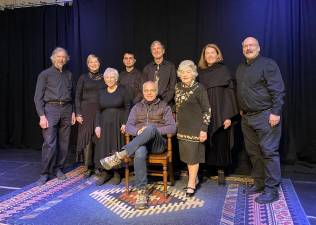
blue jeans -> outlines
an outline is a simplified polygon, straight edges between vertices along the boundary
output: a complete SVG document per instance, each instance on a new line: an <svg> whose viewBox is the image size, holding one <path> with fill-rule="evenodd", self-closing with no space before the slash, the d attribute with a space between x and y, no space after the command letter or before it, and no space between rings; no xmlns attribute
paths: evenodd
<svg viewBox="0 0 316 225"><path fill-rule="evenodd" d="M126 150L129 156L134 156L134 163L135 181L136 187L140 188L144 187L148 182L147 177L147 166L146 162L148 151L155 154L159 154L163 152L165 148L165 141L158 130L155 125L149 125L141 134L136 136L131 142L121 148Z"/></svg>

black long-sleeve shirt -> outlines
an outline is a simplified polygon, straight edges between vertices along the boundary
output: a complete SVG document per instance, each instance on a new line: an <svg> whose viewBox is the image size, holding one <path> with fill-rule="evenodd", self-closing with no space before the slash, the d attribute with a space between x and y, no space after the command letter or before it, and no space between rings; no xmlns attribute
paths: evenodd
<svg viewBox="0 0 316 225"><path fill-rule="evenodd" d="M237 97L239 102L239 106L242 111L247 112L255 112L265 110L271 108L271 113L277 115L281 115L282 107L284 103L283 97L284 99L285 92L283 80L278 66L272 59L260 56L257 57L257 58L248 63L245 62L240 64L238 68L236 73L237 87Z"/></svg>
<svg viewBox="0 0 316 225"><path fill-rule="evenodd" d="M174 97L175 92L176 78L176 73L174 64L166 60L163 60L163 61L159 66L153 62L150 63L144 67L143 71L146 81L150 80L151 81L156 81L157 77L159 79L158 84L158 96L163 100L169 104L170 104Z"/></svg>
<svg viewBox="0 0 316 225"><path fill-rule="evenodd" d="M78 80L76 88L75 102L76 108L76 113L77 115L81 115L81 108L82 102L97 103L98 103L98 97L99 91L100 89L105 87L105 86L102 75L98 73L94 74L90 73L86 73L81 75Z"/></svg>
<svg viewBox="0 0 316 225"><path fill-rule="evenodd" d="M72 74L69 70L64 70L61 72L53 66L41 72L38 77L35 91L34 100L37 112L39 116L45 115L44 110L45 103L52 101L72 102L73 98L73 81Z"/></svg>
<svg viewBox="0 0 316 225"><path fill-rule="evenodd" d="M138 69L134 68L132 71L128 72L126 70L121 72L119 76L119 83L125 87L132 102L134 104L142 100L142 87L143 79L144 79L142 74Z"/></svg>

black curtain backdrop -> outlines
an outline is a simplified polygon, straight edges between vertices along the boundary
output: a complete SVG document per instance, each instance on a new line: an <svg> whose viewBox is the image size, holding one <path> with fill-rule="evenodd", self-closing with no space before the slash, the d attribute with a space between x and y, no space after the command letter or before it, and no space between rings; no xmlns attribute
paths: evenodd
<svg viewBox="0 0 316 225"><path fill-rule="evenodd" d="M316 82L316 68L315 64L316 54L316 2L311 0L240 0L236 1L224 0L175 0L171 1L165 0L156 1L150 0L129 1L125 0L74 0L72 6L48 6L0 11L0 25L1 29L0 42L0 116L0 146L40 148L42 141L41 132L38 126L38 119L33 102L33 98L37 77L40 71L50 66L49 56L56 46L65 47L69 52L71 59L68 66L77 79L86 69L85 61L88 54L93 53L101 57L102 63L102 71L109 66L122 70L122 54L126 49L135 52L137 60L136 66L141 69L151 60L149 45L154 40L159 39L166 45L166 57L177 65L181 60L188 59L198 61L202 47L208 43L216 43L223 51L225 62L234 71L243 58L240 44L244 38L251 35L260 41L262 55L273 58L279 64L286 86L287 92L283 118L283 134L280 150L283 162L294 162L298 158L316 162L316 125L315 121L316 107L315 103L316 93L314 86Z"/></svg>

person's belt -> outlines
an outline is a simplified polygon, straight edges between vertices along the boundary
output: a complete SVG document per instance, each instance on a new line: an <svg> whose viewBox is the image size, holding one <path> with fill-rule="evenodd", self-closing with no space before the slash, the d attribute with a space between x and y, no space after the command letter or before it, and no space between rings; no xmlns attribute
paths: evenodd
<svg viewBox="0 0 316 225"><path fill-rule="evenodd" d="M70 101L49 101L45 103L52 104L61 105L65 105L70 103Z"/></svg>
<svg viewBox="0 0 316 225"><path fill-rule="evenodd" d="M244 116L245 115L250 116L258 114L262 112L271 110L273 108L269 108L267 109L266 109L258 111L249 111L251 112L243 111Z"/></svg>

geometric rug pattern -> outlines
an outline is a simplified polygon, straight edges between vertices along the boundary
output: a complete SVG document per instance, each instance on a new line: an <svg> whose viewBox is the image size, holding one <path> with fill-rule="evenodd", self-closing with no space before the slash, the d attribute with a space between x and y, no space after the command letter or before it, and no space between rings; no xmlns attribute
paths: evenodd
<svg viewBox="0 0 316 225"><path fill-rule="evenodd" d="M56 179L51 180L42 186L29 185L20 190L11 193L0 198L0 225L7 224L57 225L61 224L66 225L82 224L93 225L103 224L116 225L126 224L145 225L149 224L158 225L166 224L181 225L214 225L218 224L225 225L239 224L264 225L276 224L285 225L289 224L300 225L310 225L300 204L290 180L283 179L279 192L280 200L271 204L261 205L257 204L254 200L257 194L248 196L245 192L246 184L252 183L250 178L229 178L226 186L218 186L215 182L208 179L203 183L193 198L186 198L185 193L182 189L186 182L177 181L175 187L168 187L169 196L165 198L161 185L150 184L148 188L149 192L149 208L145 210L135 210L136 193L134 189L127 195L123 184L119 185L106 184L101 186L95 186L95 178L83 179L84 167L78 167L66 174L68 179L62 182Z"/></svg>
<svg viewBox="0 0 316 225"><path fill-rule="evenodd" d="M228 188L223 207L220 224L238 224L261 225L295 225L293 224L302 225L309 225L309 222L293 188L290 180L283 179L279 191L279 200L269 204L259 204L255 202L255 198L259 195L259 193L248 195L245 190L246 186L238 184L230 184Z"/></svg>
<svg viewBox="0 0 316 225"><path fill-rule="evenodd" d="M149 208L145 210L137 210L134 208L136 201L137 191L132 191L127 194L125 192L125 187L118 188L114 188L107 190L98 190L90 194L90 196L102 204L107 208L119 216L124 219L128 219L136 217L144 216L148 216L158 214L162 214L195 208L199 207L203 207L204 201L199 199L195 197L191 198L187 198L184 192L171 187L168 188L169 197L165 197L163 191L163 187L160 185L148 185L149 192Z"/></svg>

